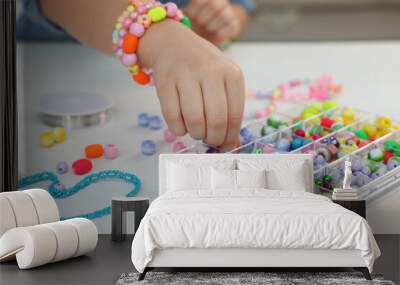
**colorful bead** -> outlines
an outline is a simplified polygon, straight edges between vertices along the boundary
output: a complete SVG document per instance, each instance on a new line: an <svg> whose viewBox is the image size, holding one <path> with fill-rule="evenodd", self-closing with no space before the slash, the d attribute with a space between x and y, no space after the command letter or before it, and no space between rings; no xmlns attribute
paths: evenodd
<svg viewBox="0 0 400 285"><path fill-rule="evenodd" d="M133 23L130 27L129 32L139 38L142 37L145 32L145 28L142 24L138 23Z"/></svg>
<svg viewBox="0 0 400 285"><path fill-rule="evenodd" d="M151 18L147 15L140 15L137 17L137 21L138 23L143 25L146 29L150 27L151 23Z"/></svg>
<svg viewBox="0 0 400 285"><path fill-rule="evenodd" d="M72 163L72 169L75 175L83 175L88 173L92 170L93 166L92 162L88 159L80 159Z"/></svg>
<svg viewBox="0 0 400 285"><path fill-rule="evenodd" d="M84 151L86 157L92 159L94 159L102 157L104 154L104 149L102 145L100 144L93 144L86 146L86 147Z"/></svg>
<svg viewBox="0 0 400 285"><path fill-rule="evenodd" d="M124 36L122 48L123 50L126 54L131 54L135 53L138 45L138 37L131 33L128 33L125 37Z"/></svg>
<svg viewBox="0 0 400 285"><path fill-rule="evenodd" d="M380 128L387 129L391 129L393 127L392 122L392 120L390 118L386 117L379 117L376 122L378 127Z"/></svg>
<svg viewBox="0 0 400 285"><path fill-rule="evenodd" d="M149 120L150 116L146 113L141 113L140 115L139 113L138 120L138 125L141 127L147 127L149 124Z"/></svg>
<svg viewBox="0 0 400 285"><path fill-rule="evenodd" d="M279 151L284 152L288 152L290 148L290 144L288 140L284 138L283 138L279 140L278 141L276 145L276 147Z"/></svg>
<svg viewBox="0 0 400 285"><path fill-rule="evenodd" d="M133 79L139 84L141 85L145 85L149 83L151 79L149 75L148 75L144 72L143 71L139 71L136 75L133 75Z"/></svg>
<svg viewBox="0 0 400 285"><path fill-rule="evenodd" d="M125 66L130 67L136 64L137 62L137 58L136 54L123 54L122 58L121 56L121 61Z"/></svg>
<svg viewBox="0 0 400 285"><path fill-rule="evenodd" d="M112 160L118 158L119 154L119 150L116 145L112 144L106 144L104 147L104 158L107 159Z"/></svg>
<svg viewBox="0 0 400 285"><path fill-rule="evenodd" d="M176 140L176 136L171 130L167 129L164 132L164 138L166 142L171 143L175 141Z"/></svg>
<svg viewBox="0 0 400 285"><path fill-rule="evenodd" d="M41 133L39 138L40 142L40 146L43 148L48 148L53 146L55 142L54 136L52 132L44 132L42 133Z"/></svg>
<svg viewBox="0 0 400 285"><path fill-rule="evenodd" d="M370 140L369 139L369 138L367 134L364 130L360 129L361 130L358 130L354 133L356 137L366 141Z"/></svg>
<svg viewBox="0 0 400 285"><path fill-rule="evenodd" d="M182 151L186 149L188 147L181 141L176 141L173 145L172 149L174 153L177 153Z"/></svg>
<svg viewBox="0 0 400 285"><path fill-rule="evenodd" d="M320 125L324 128L329 129L331 129L333 125L335 122L335 121L329 118L322 118L321 121Z"/></svg>
<svg viewBox="0 0 400 285"><path fill-rule="evenodd" d="M384 164L387 164L388 162L394 155L393 153L386 151L384 153Z"/></svg>
<svg viewBox="0 0 400 285"><path fill-rule="evenodd" d="M154 142L150 140L146 140L142 142L141 147L142 154L147 155L152 155L156 153L156 146Z"/></svg>
<svg viewBox="0 0 400 285"><path fill-rule="evenodd" d="M157 130L161 129L163 124L163 122L161 118L159 117L161 116L154 115L156 116L151 116L149 119L149 125L150 129Z"/></svg>
<svg viewBox="0 0 400 285"><path fill-rule="evenodd" d="M306 135L305 131L303 129L299 129L295 131L295 135L301 137L305 137Z"/></svg>
<svg viewBox="0 0 400 285"><path fill-rule="evenodd" d="M192 29L192 25L190 19L186 16L184 16L182 20L180 22L184 25L190 29Z"/></svg>
<svg viewBox="0 0 400 285"><path fill-rule="evenodd" d="M374 149L373 149L369 152L368 156L370 160L371 158L371 160L379 162L384 160L384 155L382 150L378 148Z"/></svg>
<svg viewBox="0 0 400 285"><path fill-rule="evenodd" d="M174 18L177 14L178 10L179 10L177 5L174 3L170 2L166 4L165 3L165 7L167 10L167 16L170 18Z"/></svg>
<svg viewBox="0 0 400 285"><path fill-rule="evenodd" d="M59 162L56 167L56 170L58 174L64 174L68 172L68 168L69 168L67 163L65 162Z"/></svg>
<svg viewBox="0 0 400 285"><path fill-rule="evenodd" d="M139 65L136 64L128 68L128 70L131 74L136 75L139 73L140 69Z"/></svg>
<svg viewBox="0 0 400 285"><path fill-rule="evenodd" d="M162 7L154 7L156 8L152 8L149 12L148 10L148 15L153 23L156 23L164 20L167 16L167 11Z"/></svg>
<svg viewBox="0 0 400 285"><path fill-rule="evenodd" d="M58 127L52 130L53 137L55 142L57 143L61 143L65 141L66 137L66 133L64 128Z"/></svg>
<svg viewBox="0 0 400 285"><path fill-rule="evenodd" d="M365 124L363 127L363 129L370 139L372 139L376 137L377 131L377 127L375 125L369 124Z"/></svg>

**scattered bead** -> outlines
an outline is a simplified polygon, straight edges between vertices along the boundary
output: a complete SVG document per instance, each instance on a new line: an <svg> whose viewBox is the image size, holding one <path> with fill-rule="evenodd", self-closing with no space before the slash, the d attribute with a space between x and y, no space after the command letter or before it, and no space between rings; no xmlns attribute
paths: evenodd
<svg viewBox="0 0 400 285"><path fill-rule="evenodd" d="M156 153L156 146L154 142L150 140L146 140L142 142L141 147L142 154L147 155L152 155Z"/></svg>
<svg viewBox="0 0 400 285"><path fill-rule="evenodd" d="M66 137L66 133L64 128L58 127L52 130L54 141L57 143L61 143L65 141Z"/></svg>
<svg viewBox="0 0 400 285"><path fill-rule="evenodd" d="M87 158L94 159L102 157L104 154L104 149L102 145L100 144L91 144L86 147L84 151Z"/></svg>
<svg viewBox="0 0 400 285"><path fill-rule="evenodd" d="M150 117L147 113L141 113L140 115L139 113L138 120L138 125L141 127L147 127L149 125Z"/></svg>
<svg viewBox="0 0 400 285"><path fill-rule="evenodd" d="M43 148L48 148L53 146L55 142L54 136L52 132L44 132L42 133L41 133L39 138L40 142L40 146Z"/></svg>
<svg viewBox="0 0 400 285"><path fill-rule="evenodd" d="M117 146L113 144L106 144L104 147L104 158L111 160L118 158L119 154L119 150Z"/></svg>
<svg viewBox="0 0 400 285"><path fill-rule="evenodd" d="M68 172L69 167L67 163L65 162L59 162L56 167L56 170L58 174L64 174Z"/></svg>
<svg viewBox="0 0 400 285"><path fill-rule="evenodd" d="M149 125L150 129L157 130L161 129L163 125L163 122L161 118L159 118L161 117L156 115L154 116L149 117Z"/></svg>
<svg viewBox="0 0 400 285"><path fill-rule="evenodd" d="M176 140L176 136L171 130L167 129L164 132L164 138L166 142L171 143L175 141Z"/></svg>
<svg viewBox="0 0 400 285"><path fill-rule="evenodd" d="M83 158L85 159L80 159L72 163L72 169L75 175L83 175L88 173L92 170L93 166L92 162L88 159L87 159Z"/></svg>
<svg viewBox="0 0 400 285"><path fill-rule="evenodd" d="M181 141L177 141L173 144L173 148L172 149L174 153L180 152L188 147Z"/></svg>

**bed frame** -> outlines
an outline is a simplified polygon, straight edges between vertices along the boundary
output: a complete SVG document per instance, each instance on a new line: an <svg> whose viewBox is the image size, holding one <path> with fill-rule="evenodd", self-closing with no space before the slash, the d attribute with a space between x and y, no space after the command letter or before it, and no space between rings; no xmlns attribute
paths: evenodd
<svg viewBox="0 0 400 285"><path fill-rule="evenodd" d="M183 271L194 269L202 271L235 271L239 272L248 271L271 271L271 269L278 270L291 271L300 269L308 271L323 271L323 269L332 270L342 268L353 268L354 270L361 271L367 280L371 280L371 276L359 250L297 249L242 249L238 248L214 249L194 249L172 248L170 249L156 250L153 259L139 276L139 280L143 280L147 272L156 269L180 269ZM163 187L166 185L166 162L172 160L190 159L209 160L247 158L256 156L252 154L161 154L159 160L159 195L163 194L167 190ZM304 159L306 168L305 172L308 177L306 180L308 184L307 191L313 192L313 165L311 155L295 154L269 154L264 156L270 158L278 156L282 159ZM258 159L264 155L257 155Z"/></svg>

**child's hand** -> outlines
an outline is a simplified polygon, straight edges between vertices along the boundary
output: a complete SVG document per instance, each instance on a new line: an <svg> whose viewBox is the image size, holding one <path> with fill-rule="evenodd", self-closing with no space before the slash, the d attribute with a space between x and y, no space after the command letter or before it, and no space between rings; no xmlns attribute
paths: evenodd
<svg viewBox="0 0 400 285"><path fill-rule="evenodd" d="M202 140L211 145L229 149L236 147L239 142L239 133L243 114L245 90L243 76L240 68L214 46L179 23L171 20L167 20L162 23L152 26L142 39L139 46L139 57L143 66L151 67L154 71L157 92L164 117L171 131L180 136L184 135L188 132L193 139Z"/></svg>
<svg viewBox="0 0 400 285"><path fill-rule="evenodd" d="M243 29L247 19L247 13L241 6L229 3L229 0L192 0L185 10L185 12L191 20L193 24L193 30L201 36L214 43L215 44L220 44L226 41L238 37Z"/></svg>

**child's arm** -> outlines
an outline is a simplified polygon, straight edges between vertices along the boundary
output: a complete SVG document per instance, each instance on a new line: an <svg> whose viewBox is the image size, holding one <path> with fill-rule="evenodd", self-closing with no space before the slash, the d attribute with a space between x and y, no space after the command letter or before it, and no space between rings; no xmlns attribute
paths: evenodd
<svg viewBox="0 0 400 285"><path fill-rule="evenodd" d="M242 6L237 4L233 4L228 0L192 0L185 10L192 22L194 31L203 37L215 44L220 44L228 40L234 39L240 36L247 23L248 17L247 11Z"/></svg>
<svg viewBox="0 0 400 285"><path fill-rule="evenodd" d="M203 140L211 145L230 149L237 146L244 105L244 79L240 68L209 42L200 37L181 24L172 20L166 20L160 23L155 24L148 30L139 43L138 55L142 66L154 69L157 92L164 117L170 129L178 135L190 134L195 139ZM111 51L111 34L116 20L126 6L125 0L56 0L41 0L43 10L50 19L84 43L106 52Z"/></svg>

